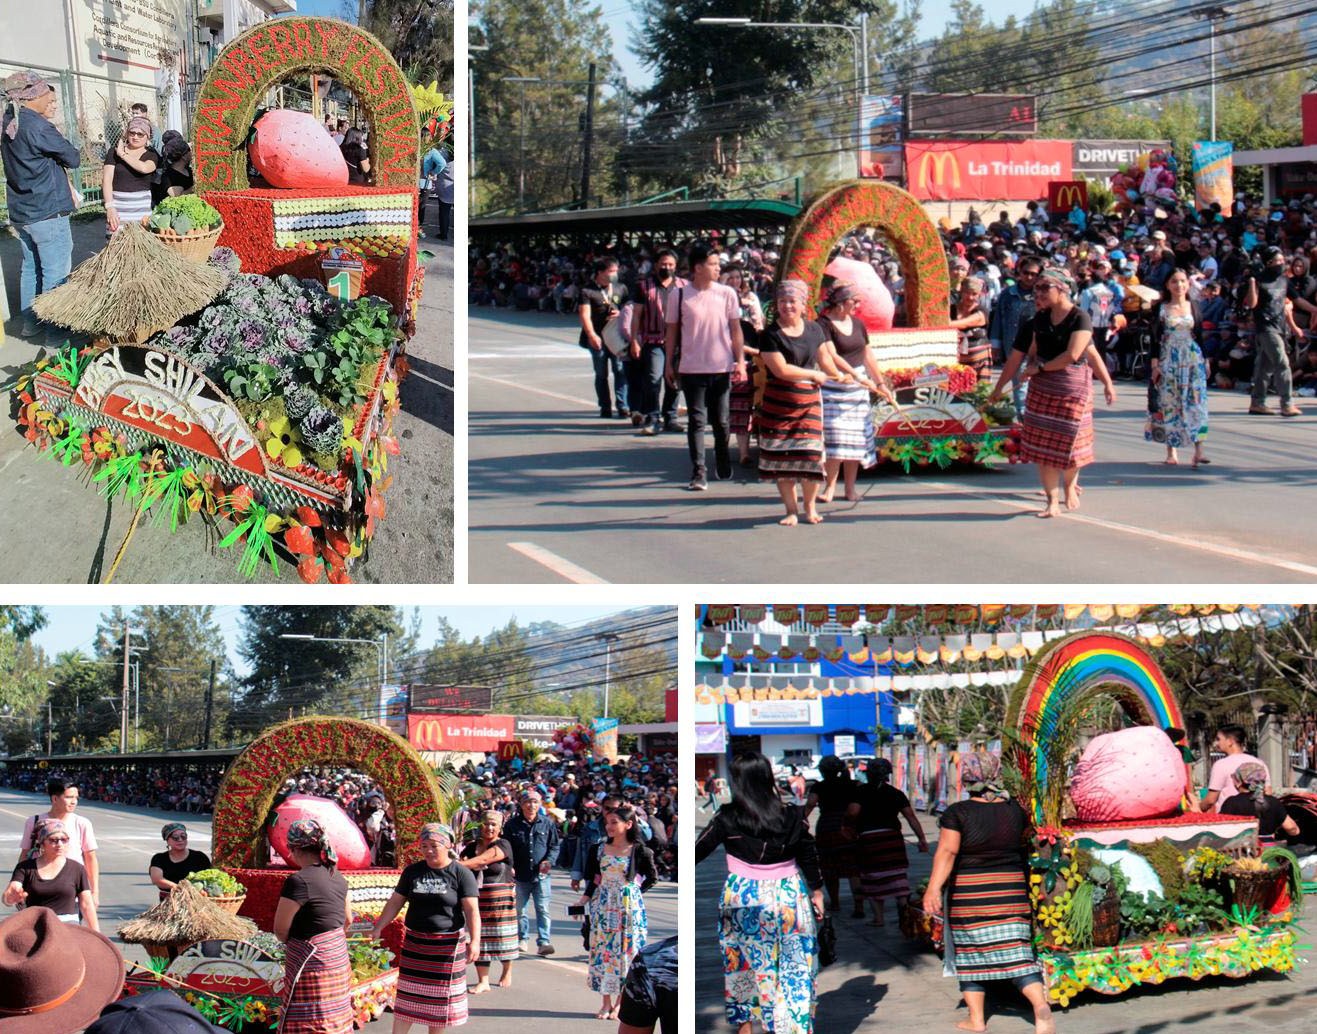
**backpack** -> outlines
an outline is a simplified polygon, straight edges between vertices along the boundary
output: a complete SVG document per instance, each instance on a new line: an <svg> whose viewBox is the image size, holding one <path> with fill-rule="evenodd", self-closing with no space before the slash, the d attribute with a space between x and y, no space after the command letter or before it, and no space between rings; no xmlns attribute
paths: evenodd
<svg viewBox="0 0 1317 1034"><path fill-rule="evenodd" d="M33 817L33 824L28 847L22 851L22 857L24 860L38 858L41 852L38 841L38 832L43 823L44 815L38 814Z"/></svg>

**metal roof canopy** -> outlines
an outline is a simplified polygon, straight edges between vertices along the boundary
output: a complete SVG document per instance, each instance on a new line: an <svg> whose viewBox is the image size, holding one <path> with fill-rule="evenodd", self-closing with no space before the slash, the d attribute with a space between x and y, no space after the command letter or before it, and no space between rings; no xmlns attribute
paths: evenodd
<svg viewBox="0 0 1317 1034"><path fill-rule="evenodd" d="M662 233L668 235L717 230L721 232L765 230L783 231L801 210L801 206L787 201L764 199L722 199L663 203L476 218L469 220L469 233L473 238L498 239L509 237L601 237L619 234Z"/></svg>

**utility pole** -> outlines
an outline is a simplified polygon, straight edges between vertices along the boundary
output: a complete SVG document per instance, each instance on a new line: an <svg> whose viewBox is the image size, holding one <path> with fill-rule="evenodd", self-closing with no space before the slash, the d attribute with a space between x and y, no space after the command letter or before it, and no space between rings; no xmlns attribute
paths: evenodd
<svg viewBox="0 0 1317 1034"><path fill-rule="evenodd" d="M582 177L581 182L581 209L589 208L590 190L590 175L592 156L593 119L594 113L596 81L596 65L592 62L589 66L588 73L587 100L584 129Z"/></svg>
<svg viewBox="0 0 1317 1034"><path fill-rule="evenodd" d="M204 720L202 749L209 749L211 739L214 696L216 677L216 661L213 657L210 662L209 680L205 696L205 716Z"/></svg>
<svg viewBox="0 0 1317 1034"><path fill-rule="evenodd" d="M47 729L48 735L48 747L47 756L50 757L53 753L53 706L48 697L48 725Z"/></svg>
<svg viewBox="0 0 1317 1034"><path fill-rule="evenodd" d="M131 627L125 620L123 643L123 672L120 716L121 720L119 754L126 754L129 732L130 676Z"/></svg>

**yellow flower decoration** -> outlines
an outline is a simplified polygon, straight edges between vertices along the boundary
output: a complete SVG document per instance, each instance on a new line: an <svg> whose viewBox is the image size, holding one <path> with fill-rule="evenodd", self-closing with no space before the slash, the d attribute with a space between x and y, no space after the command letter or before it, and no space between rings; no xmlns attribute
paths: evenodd
<svg viewBox="0 0 1317 1034"><path fill-rule="evenodd" d="M265 450L270 459L279 460L286 466L291 468L299 466L303 461L302 445L304 444L300 433L285 416L280 416L270 422L268 429L271 435L265 444Z"/></svg>

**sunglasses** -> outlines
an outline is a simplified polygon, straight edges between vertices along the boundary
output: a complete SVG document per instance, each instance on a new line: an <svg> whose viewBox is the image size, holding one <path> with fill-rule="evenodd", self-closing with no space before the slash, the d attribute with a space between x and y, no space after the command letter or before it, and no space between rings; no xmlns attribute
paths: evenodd
<svg viewBox="0 0 1317 1034"><path fill-rule="evenodd" d="M64 837L51 837L47 838L47 842L58 844L68 844L70 838L66 836Z"/></svg>

